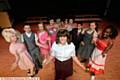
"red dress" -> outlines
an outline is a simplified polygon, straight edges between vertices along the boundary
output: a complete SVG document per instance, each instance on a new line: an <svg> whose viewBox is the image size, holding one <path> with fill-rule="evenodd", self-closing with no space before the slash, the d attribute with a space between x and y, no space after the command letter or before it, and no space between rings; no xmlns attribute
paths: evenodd
<svg viewBox="0 0 120 80"><path fill-rule="evenodd" d="M47 32L46 31L40 32L38 34L38 39L40 43L41 44L46 48L40 47L41 54L43 55L47 55L48 54L50 50L50 46L48 42L48 37L49 37Z"/></svg>
<svg viewBox="0 0 120 80"><path fill-rule="evenodd" d="M96 44L96 48L94 49L91 57L89 62L88 66L90 69L90 71L96 73L94 74L104 73L104 69L106 57L108 55L105 54L104 58L102 54L103 52L106 48L107 47L107 43L105 41L101 40L97 40Z"/></svg>

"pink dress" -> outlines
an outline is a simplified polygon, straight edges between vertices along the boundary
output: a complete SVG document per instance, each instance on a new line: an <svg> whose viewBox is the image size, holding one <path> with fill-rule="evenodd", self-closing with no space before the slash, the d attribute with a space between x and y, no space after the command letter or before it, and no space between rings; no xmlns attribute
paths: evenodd
<svg viewBox="0 0 120 80"><path fill-rule="evenodd" d="M104 73L105 62L106 58L107 55L106 54L103 58L102 54L106 47L107 47L107 43L106 42L101 40L97 40L96 44L97 44L96 48L94 49L91 57L89 62L88 66L90 69L90 71L94 72L96 74Z"/></svg>
<svg viewBox="0 0 120 80"><path fill-rule="evenodd" d="M16 52L18 54L20 58L19 59L18 64L19 68L23 70L27 70L33 68L34 66L33 61L32 63L32 59L27 50L24 44L22 43L16 42L18 43L11 43L9 47L9 50L11 54L16 55Z"/></svg>
<svg viewBox="0 0 120 80"><path fill-rule="evenodd" d="M50 34L51 42L52 45L56 40L56 37L58 29L54 26L56 25L49 26L50 28L48 30Z"/></svg>
<svg viewBox="0 0 120 80"><path fill-rule="evenodd" d="M38 33L38 37L40 44L41 44L47 48L40 47L41 54L44 55L48 54L50 50L50 46L48 42L48 37L49 37L47 32L45 31L41 32Z"/></svg>

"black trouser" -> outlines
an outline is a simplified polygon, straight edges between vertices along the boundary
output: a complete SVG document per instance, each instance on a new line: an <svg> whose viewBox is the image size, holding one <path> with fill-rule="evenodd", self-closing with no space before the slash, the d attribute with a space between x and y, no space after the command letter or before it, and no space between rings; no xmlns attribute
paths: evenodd
<svg viewBox="0 0 120 80"><path fill-rule="evenodd" d="M33 60L34 65L35 63L35 67L38 71L40 67L41 69L42 67L42 62L43 60L40 54L39 48L35 47L37 48L34 48L34 49L30 51L30 54Z"/></svg>

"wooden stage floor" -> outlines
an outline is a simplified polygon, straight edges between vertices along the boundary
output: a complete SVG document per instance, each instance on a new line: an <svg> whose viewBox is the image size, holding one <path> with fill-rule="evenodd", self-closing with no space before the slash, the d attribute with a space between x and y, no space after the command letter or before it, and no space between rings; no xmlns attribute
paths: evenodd
<svg viewBox="0 0 120 80"><path fill-rule="evenodd" d="M107 58L105 69L105 74L96 76L100 79L96 79L99 80L120 80L120 32L119 35L116 39L115 43L113 47L110 51L110 53ZM9 43L5 42L2 36L0 34L0 77L27 77L27 76L26 72L21 70L18 67L16 71L12 72L10 71L10 67L14 60L15 59L13 55L9 53L8 49L9 45ZM50 64L39 71L39 72L36 76L36 77L40 77L40 80L54 80L54 64L52 63ZM74 67L74 72L72 76L67 79L68 80L89 80L90 77L89 74L84 71L75 64L73 65Z"/></svg>

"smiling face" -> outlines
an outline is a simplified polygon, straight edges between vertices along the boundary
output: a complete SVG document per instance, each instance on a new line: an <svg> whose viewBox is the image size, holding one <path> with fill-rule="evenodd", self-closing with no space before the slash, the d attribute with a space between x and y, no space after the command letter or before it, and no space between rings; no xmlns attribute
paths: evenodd
<svg viewBox="0 0 120 80"><path fill-rule="evenodd" d="M69 19L69 23L72 24L73 23L73 19Z"/></svg>
<svg viewBox="0 0 120 80"><path fill-rule="evenodd" d="M107 28L103 33L103 38L106 38L110 37L111 33L111 29L109 28Z"/></svg>
<svg viewBox="0 0 120 80"><path fill-rule="evenodd" d="M43 24L38 24L38 27L40 31L44 30Z"/></svg>
<svg viewBox="0 0 120 80"><path fill-rule="evenodd" d="M91 29L95 29L96 27L96 26L95 22L91 22L93 23L90 23L90 27Z"/></svg>
<svg viewBox="0 0 120 80"><path fill-rule="evenodd" d="M50 25L53 25L54 24L54 20L52 19L49 21Z"/></svg>
<svg viewBox="0 0 120 80"><path fill-rule="evenodd" d="M67 41L67 36L61 36L60 38L59 36L60 42L63 46Z"/></svg>
<svg viewBox="0 0 120 80"><path fill-rule="evenodd" d="M28 33L32 31L31 30L30 25L25 25L24 27L24 31Z"/></svg>
<svg viewBox="0 0 120 80"><path fill-rule="evenodd" d="M82 28L82 24L78 24L78 28Z"/></svg>
<svg viewBox="0 0 120 80"><path fill-rule="evenodd" d="M16 34L12 33L14 34L11 34L11 42L16 42L17 41L17 37Z"/></svg>

